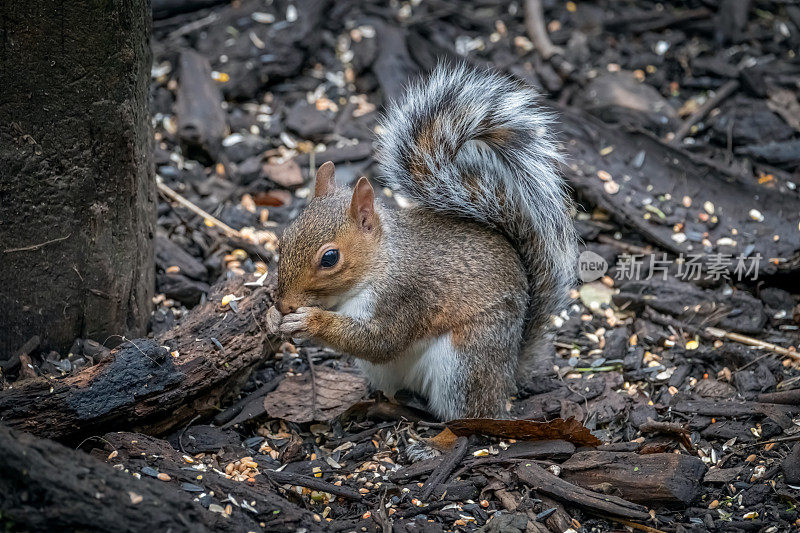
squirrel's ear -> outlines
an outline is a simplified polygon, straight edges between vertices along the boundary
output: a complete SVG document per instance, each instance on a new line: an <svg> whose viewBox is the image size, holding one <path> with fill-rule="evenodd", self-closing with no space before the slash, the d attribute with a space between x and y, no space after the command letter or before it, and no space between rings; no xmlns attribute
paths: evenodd
<svg viewBox="0 0 800 533"><path fill-rule="evenodd" d="M333 162L327 161L320 166L316 173L315 188L315 197L319 197L331 194L335 188L335 181L334 177L335 169Z"/></svg>
<svg viewBox="0 0 800 533"><path fill-rule="evenodd" d="M376 221L376 214L374 208L374 192L372 187L367 178L361 176L355 187L352 198L350 208L350 214L354 221L363 229L370 232L374 228Z"/></svg>

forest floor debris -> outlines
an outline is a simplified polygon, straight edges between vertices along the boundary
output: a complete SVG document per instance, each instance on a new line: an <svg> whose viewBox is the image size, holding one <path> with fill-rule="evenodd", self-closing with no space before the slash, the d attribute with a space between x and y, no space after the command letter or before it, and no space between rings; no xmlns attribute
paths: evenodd
<svg viewBox="0 0 800 533"><path fill-rule="evenodd" d="M160 191L156 245L157 293L151 339L99 342L78 339L68 354L42 353L33 338L1 365L0 422L37 436L0 429L10 452L0 464L5 495L20 488L18 443L36 450L31 466L48 469L48 455L84 467L105 484L107 516L89 525L54 507L45 518L68 526L103 527L147 507L152 526L242 530L411 531L608 531L625 527L648 531L783 531L800 525L799 301L800 242L797 102L800 17L795 7L779 1L689 1L655 7L649 2L477 2L458 5L438 0L389 5L382 2L169 0L155 3L151 103ZM560 117L557 134L566 155L564 170L579 202L576 220L586 251L605 269L577 291L557 321L547 371L531 376L509 404L513 420L432 421L417 397L399 395L394 403L369 390L346 357L312 344L297 345L265 335L279 232L309 200L312 171L327 159L337 163L337 178L349 183L366 174L380 182L371 154L378 114L408 80L441 60L493 66L537 88ZM68 486L43 476L37 492L84 505L94 485ZM29 510L42 502L0 499L0 508ZM80 446L72 451L42 437ZM386 201L404 203L385 188Z"/></svg>

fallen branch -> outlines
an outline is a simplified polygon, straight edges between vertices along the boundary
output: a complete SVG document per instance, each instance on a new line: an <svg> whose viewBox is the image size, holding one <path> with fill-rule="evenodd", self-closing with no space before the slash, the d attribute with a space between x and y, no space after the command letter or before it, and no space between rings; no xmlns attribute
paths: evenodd
<svg viewBox="0 0 800 533"><path fill-rule="evenodd" d="M196 416L211 416L217 412L217 406L224 397L236 393L252 368L264 357L268 339L260 332L256 317L264 316L271 302L268 288L249 289L243 286L243 279L235 279L215 286L205 303L195 308L174 328L156 339L138 339L124 343L107 359L74 375L56 381L42 377L22 381L0 393L0 420L13 428L30 432L38 436L74 442L92 434L134 428L138 431L160 434L182 426ZM230 293L245 297L238 302L238 313L220 304L222 296Z"/></svg>
<svg viewBox="0 0 800 533"><path fill-rule="evenodd" d="M757 401L763 403L771 403L792 405L796 405L800 404L800 389L789 390L769 393L758 394Z"/></svg>
<svg viewBox="0 0 800 533"><path fill-rule="evenodd" d="M649 417L647 421L639 426L639 430L643 433L661 433L675 436L680 439L681 443L688 449L692 448L690 436L691 432L688 428L681 424L672 422L655 421Z"/></svg>
<svg viewBox="0 0 800 533"><path fill-rule="evenodd" d="M533 489L561 501L573 504L597 514L611 515L636 520L649 520L650 516L646 507L625 500L615 496L602 494L582 488L558 477L534 463L527 463L517 467L516 471L519 478Z"/></svg>
<svg viewBox="0 0 800 533"><path fill-rule="evenodd" d="M800 405L787 405L746 401L701 399L687 400L673 398L670 407L672 411L694 416L698 415L705 416L734 418L756 416L765 416L773 420L785 429L793 426L792 417L800 412Z"/></svg>
<svg viewBox="0 0 800 533"><path fill-rule="evenodd" d="M645 13L638 13L631 16L617 18L613 18L603 23L605 28L609 30L621 33L630 33L637 34L652 31L657 31L665 29L678 24L710 18L714 13L706 8L699 8L681 11L671 12L665 12L662 10L655 10Z"/></svg>
<svg viewBox="0 0 800 533"><path fill-rule="evenodd" d="M608 516L608 519L641 531L648 533L666 533L665 531L642 524L641 524L624 519L621 518Z"/></svg>
<svg viewBox="0 0 800 533"><path fill-rule="evenodd" d="M636 503L646 503L650 505L688 505L699 493L700 485L707 468L701 460L693 456L670 453L661 453L641 455L636 453L600 451L583 451L575 454L561 466L563 479L585 488L610 487L602 492L616 495Z"/></svg>

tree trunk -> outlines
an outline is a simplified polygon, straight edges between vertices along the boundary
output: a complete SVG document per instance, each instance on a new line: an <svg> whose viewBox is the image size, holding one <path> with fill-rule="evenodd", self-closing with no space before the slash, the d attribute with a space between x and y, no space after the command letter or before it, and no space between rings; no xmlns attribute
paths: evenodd
<svg viewBox="0 0 800 533"><path fill-rule="evenodd" d="M67 350L77 336L111 344L109 336L143 334L149 314L154 284L153 239L156 197L149 146L150 136L147 94L151 60L149 48L150 2L115 0L99 2L53 2L49 0L5 0L0 6L0 230L0 360L7 359L32 337L39 335L41 349Z"/></svg>

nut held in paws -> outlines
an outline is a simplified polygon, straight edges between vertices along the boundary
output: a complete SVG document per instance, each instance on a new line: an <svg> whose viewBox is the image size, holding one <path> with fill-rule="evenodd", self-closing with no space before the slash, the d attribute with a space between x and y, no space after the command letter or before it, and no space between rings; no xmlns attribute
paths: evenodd
<svg viewBox="0 0 800 533"><path fill-rule="evenodd" d="M282 320L282 315L278 309L274 305L269 308L267 315L267 333L273 335L278 334L280 325Z"/></svg>

